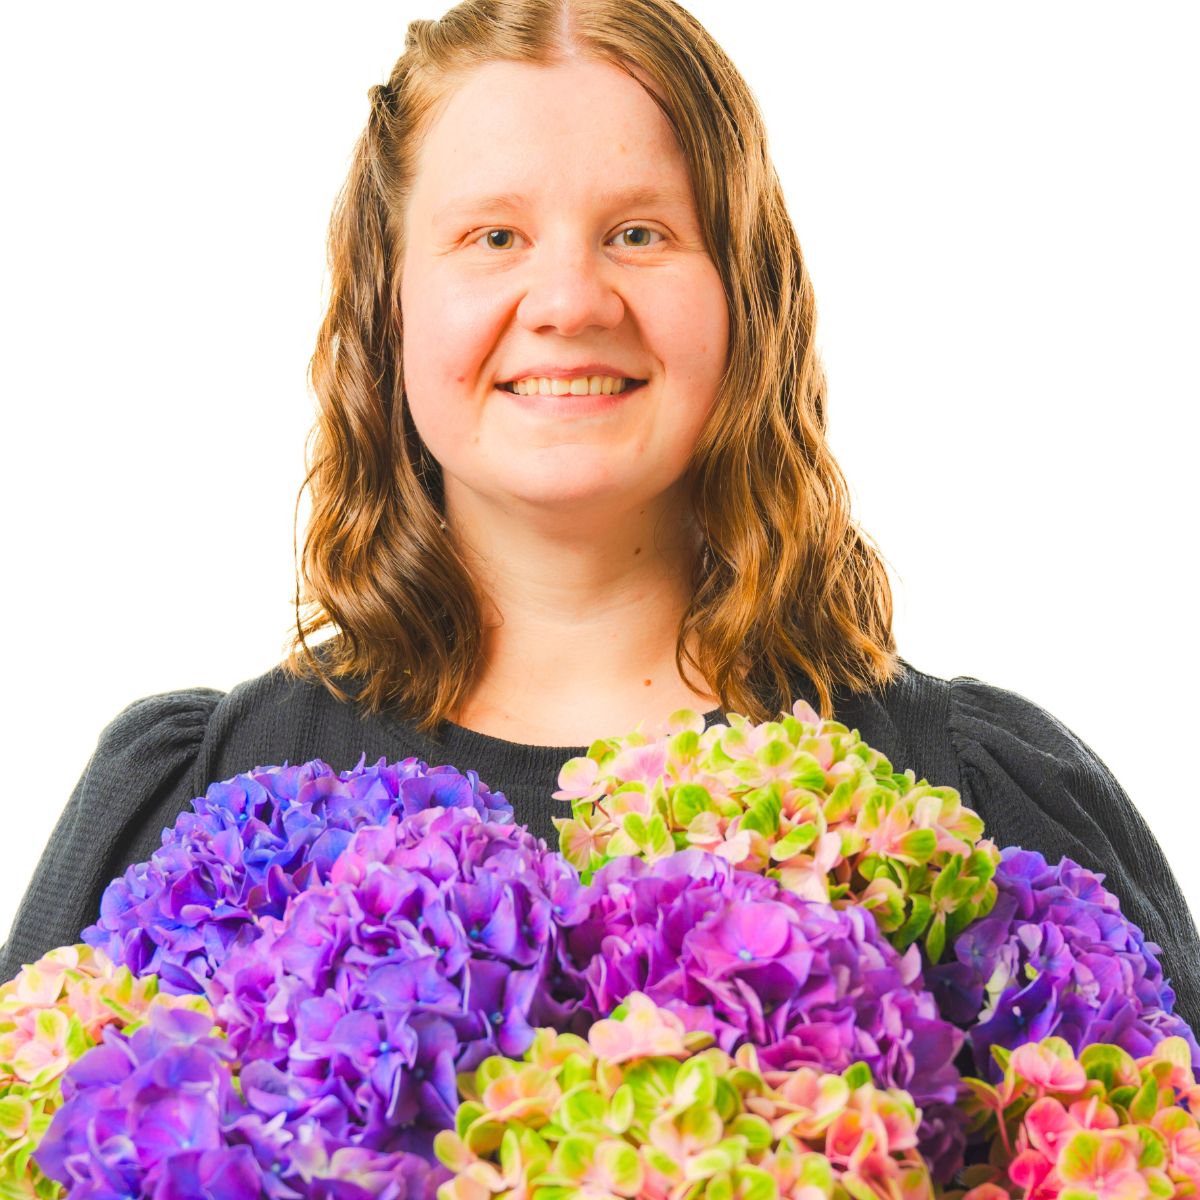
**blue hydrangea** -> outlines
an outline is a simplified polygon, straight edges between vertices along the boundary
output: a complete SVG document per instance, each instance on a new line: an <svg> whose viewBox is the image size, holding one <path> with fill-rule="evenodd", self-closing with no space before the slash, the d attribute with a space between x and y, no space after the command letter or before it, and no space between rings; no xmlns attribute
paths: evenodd
<svg viewBox="0 0 1200 1200"><path fill-rule="evenodd" d="M1158 956L1161 950L1121 913L1117 898L1102 886L1103 877L1066 858L1051 866L1040 853L1013 847L1005 849L995 877L999 898L988 916L969 925L953 943L953 960L931 969L928 974L941 1011L967 1032L979 1076L999 1082L1001 1074L990 1053L993 1044L1010 1048L1051 1035L1065 1039L1077 1053L1088 1044L1117 1044L1138 1058L1168 1036L1182 1036L1192 1048L1193 1062L1200 1068L1200 1049L1187 1022L1173 1012L1176 995L1163 975Z"/></svg>
<svg viewBox="0 0 1200 1200"><path fill-rule="evenodd" d="M255 940L263 917L281 917L289 898L327 879L332 865L358 828L432 809L469 809L489 823L512 825L514 812L501 793L490 791L473 771L462 773L450 766L429 767L417 758L365 766L365 754L354 769L337 773L319 758L297 766L264 766L210 786L163 834L162 846L147 862L134 865L109 885L102 898L100 920L83 931L82 939L138 975L157 974L166 993L204 993L207 980L233 947Z"/></svg>

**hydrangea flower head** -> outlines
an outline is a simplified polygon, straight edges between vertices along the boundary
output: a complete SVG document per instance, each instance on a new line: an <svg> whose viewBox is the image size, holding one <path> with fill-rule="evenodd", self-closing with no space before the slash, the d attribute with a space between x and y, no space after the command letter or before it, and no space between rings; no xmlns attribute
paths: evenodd
<svg viewBox="0 0 1200 1200"><path fill-rule="evenodd" d="M932 1200L930 1172L917 1151L917 1109L904 1091L877 1089L863 1063L839 1075L808 1068L778 1073L775 1086L768 1082L752 1046L744 1045L733 1055L713 1046L711 1034L685 1031L677 1016L636 992L611 1017L594 1025L587 1039L542 1028L522 1061L491 1056L462 1081L463 1100L453 1129L437 1134L436 1156L456 1173L438 1192L438 1200L487 1200L491 1197L636 1197L669 1200L674 1197L773 1196L823 1200L852 1196L865 1200ZM637 1028L624 1036L615 1028L627 1023Z"/></svg>
<svg viewBox="0 0 1200 1200"><path fill-rule="evenodd" d="M404 1152L432 1158L433 1136L452 1125L458 1102L457 1075L496 1053L514 1057L528 1049L537 1023L558 1024L563 1010L550 997L582 988L559 963L558 913L569 910L582 890L574 869L521 827L483 822L476 810L431 810L356 831L322 883L293 896L281 917L263 920L262 936L233 949L210 982L215 1011L242 1065L241 1082L247 1102L265 1121L278 1116L282 1130L294 1134L317 1118L326 1131L328 1156L344 1147L382 1155Z"/></svg>
<svg viewBox="0 0 1200 1200"><path fill-rule="evenodd" d="M1067 858L1051 866L1040 853L1007 847L995 877L999 895L992 913L968 927L953 945L954 960L931 969L928 976L945 1014L967 1030L978 1072L998 1079L992 1046L1012 1048L1050 1036L1061 1038L1077 1052L1091 1044L1112 1043L1135 1055L1145 1055L1166 1037L1183 1037L1200 1065L1200 1050L1188 1025L1173 1012L1175 997L1161 970L1158 945L1146 941L1140 929L1121 914L1117 898L1102 886L1103 878Z"/></svg>
<svg viewBox="0 0 1200 1200"><path fill-rule="evenodd" d="M879 1087L907 1090L923 1111L922 1147L940 1178L948 1177L960 1162L964 1143L962 1123L953 1109L960 1082L953 1061L963 1035L939 1016L932 994L924 990L916 946L901 956L881 935L869 911L802 900L774 880L739 870L717 855L691 849L651 864L634 857L617 858L598 871L584 896L584 912L563 929L564 951L581 976L585 988L571 1032L585 1032L588 1024L640 991L679 1019L688 1032L704 1031L727 1053L752 1043L767 1074L806 1066L835 1075L862 1061Z"/></svg>
<svg viewBox="0 0 1200 1200"><path fill-rule="evenodd" d="M54 1116L36 1154L36 1161L47 1176L67 1186L71 1196L97 1200L126 1195L181 1195L182 1181L191 1179L199 1196L219 1178L225 1197L256 1196L258 1171L249 1147L229 1147L222 1128L240 1109L228 1069L229 1050L213 1029L211 1012L201 998L175 1006L155 1005L131 1036L106 1027L101 1041L69 1069L63 1081L63 1103Z"/></svg>
<svg viewBox="0 0 1200 1200"><path fill-rule="evenodd" d="M210 786L174 824L148 862L133 865L104 891L99 922L85 930L82 938L137 974L158 974L164 991L202 993L210 976L231 948L257 937L260 918L281 915L289 897L323 880L357 828L431 809L465 809L495 823L512 823L512 810L502 794L489 791L476 774L444 766L431 768L416 758L366 765L365 754L355 768L337 773L319 758L297 766L265 766Z"/></svg>
<svg viewBox="0 0 1200 1200"><path fill-rule="evenodd" d="M133 1030L146 1020L152 1007L189 1006L190 1001L158 994L156 978L135 979L126 967L116 967L102 952L82 944L55 948L0 987L0 1194L23 1187L29 1196L56 1195L59 1189L43 1178L31 1159L62 1102L63 1073L101 1040L105 1027Z"/></svg>
<svg viewBox="0 0 1200 1200"><path fill-rule="evenodd" d="M948 940L991 907L996 895L991 879L999 856L994 844L983 839L983 821L963 805L955 789L933 787L910 772L896 773L887 759L844 725L822 718L801 700L787 716L757 725L737 714L706 729L703 717L685 709L673 715L657 739L639 729L627 737L596 741L585 756L564 764L555 798L572 803L572 817L555 819L563 854L581 871L584 880L615 857L636 856L653 863L683 848L707 849L745 870L768 875L802 898L871 909L880 928L901 951L919 939L931 963L940 960Z"/></svg>
<svg viewBox="0 0 1200 1200"><path fill-rule="evenodd" d="M1183 1038L1171 1037L1158 1042L1151 1053L1136 1059L1115 1044L1091 1044L1079 1054L1062 1038L1049 1037L1011 1051L996 1047L993 1052L1001 1077L996 1085L980 1079L967 1079L973 1125L986 1135L990 1160L967 1170L968 1200L1000 1200L1028 1196L1049 1200L1062 1196L1165 1198L1194 1195L1200 1182L1200 1090L1191 1066L1192 1048Z"/></svg>

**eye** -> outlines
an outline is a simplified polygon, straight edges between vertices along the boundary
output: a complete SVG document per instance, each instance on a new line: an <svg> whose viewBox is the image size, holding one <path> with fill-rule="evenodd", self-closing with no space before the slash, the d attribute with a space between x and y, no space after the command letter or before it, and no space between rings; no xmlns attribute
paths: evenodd
<svg viewBox="0 0 1200 1200"><path fill-rule="evenodd" d="M488 230L476 240L475 244L486 242L487 248L501 250L511 249L517 236L512 229L505 227L499 227ZM638 240L625 242L622 248L643 248L657 244L649 239L656 238L662 241L664 234L645 226L630 226L617 232L613 238L621 238L631 234L640 235Z"/></svg>
<svg viewBox="0 0 1200 1200"><path fill-rule="evenodd" d="M516 236L513 230L506 228L493 228L485 232L480 238L476 239L476 245L486 239L488 248L495 249L507 249L511 248L511 239ZM507 236L510 240L508 244L498 244L493 239L498 235L502 237Z"/></svg>
<svg viewBox="0 0 1200 1200"><path fill-rule="evenodd" d="M658 237L661 241L663 234L644 226L630 226L618 232L615 237L620 238L627 234L639 234ZM625 248L639 248L655 244L646 240L640 240L632 243L628 242L624 243Z"/></svg>

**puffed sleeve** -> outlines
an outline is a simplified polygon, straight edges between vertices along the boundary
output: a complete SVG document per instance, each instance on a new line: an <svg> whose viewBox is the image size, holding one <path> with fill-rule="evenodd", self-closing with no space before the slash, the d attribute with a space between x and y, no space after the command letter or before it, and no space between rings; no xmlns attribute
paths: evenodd
<svg viewBox="0 0 1200 1200"><path fill-rule="evenodd" d="M989 835L999 846L1016 845L1039 851L1052 863L1065 856L1105 876L1105 887L1117 896L1123 913L1161 948L1160 963L1176 994L1175 1011L1200 1032L1200 944L1194 919L1159 845L1140 813L1100 759L1061 722L1023 696L963 676L951 681L949 733L958 758L963 799L982 816Z"/></svg>
<svg viewBox="0 0 1200 1200"><path fill-rule="evenodd" d="M212 712L224 693L211 689L199 688L148 696L126 707L101 733L97 745L53 831L18 910L7 942L0 954L0 981L8 980L51 948L78 942L83 929L97 920L101 895L109 883L132 863L145 860L161 842L161 832L193 798L193 770Z"/></svg>

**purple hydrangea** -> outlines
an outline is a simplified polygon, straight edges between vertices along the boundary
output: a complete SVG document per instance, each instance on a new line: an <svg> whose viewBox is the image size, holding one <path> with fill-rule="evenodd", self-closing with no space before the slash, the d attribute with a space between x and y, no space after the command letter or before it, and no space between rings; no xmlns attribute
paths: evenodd
<svg viewBox="0 0 1200 1200"><path fill-rule="evenodd" d="M1191 1045L1194 1064L1200 1069L1200 1050L1189 1026L1173 1012L1175 994L1163 976L1157 944L1146 941L1141 930L1121 914L1117 898L1102 886L1103 877L1066 858L1050 866L1040 853L1012 847L1005 849L995 879L999 895L990 915L969 925L953 943L954 960L930 970L930 982L946 1015L966 1030L978 1073L996 1082L1002 1075L991 1054L993 1044L1009 1048L1051 1035L1065 1039L1077 1053L1091 1043L1114 1043L1139 1058L1168 1036L1181 1036Z"/></svg>
<svg viewBox="0 0 1200 1200"><path fill-rule="evenodd" d="M243 1111L232 1084L230 1048L214 1034L210 1017L192 1010L151 1007L147 1023L128 1037L106 1027L102 1041L69 1068L63 1082L64 1104L55 1114L34 1158L47 1176L69 1187L71 1196L88 1200L119 1200L140 1195L217 1197L249 1200L260 1195L260 1170L250 1146L230 1144L226 1131Z"/></svg>
<svg viewBox="0 0 1200 1200"><path fill-rule="evenodd" d="M379 1154L414 1153L433 1161L432 1144L437 1131L452 1127L459 1102L456 1076L494 1053L519 1059L540 1025L555 1025L564 1014L552 995L581 991L580 980L566 978L559 962L559 918L573 911L583 890L574 868L520 826L485 823L474 809L433 810L357 831L329 871L329 880L293 896L281 918L265 918L260 938L233 948L209 983L215 1011L240 1062L244 1098L257 1115L291 1135L319 1121L331 1155L337 1147Z"/></svg>
<svg viewBox="0 0 1200 1200"><path fill-rule="evenodd" d="M212 785L163 835L162 846L147 862L131 866L103 895L99 922L83 931L82 939L138 975L157 974L164 992L198 993L231 948L258 937L258 921L264 916L281 916L289 897L323 880L357 828L430 809L463 809L500 824L513 822L512 809L501 793L489 791L473 770L464 774L449 766L430 767L416 758L365 766L365 754L356 767L338 774L319 758L298 766L264 767Z"/></svg>
<svg viewBox="0 0 1200 1200"><path fill-rule="evenodd" d="M606 1015L636 990L677 1014L689 1030L705 1029L727 1053L747 1041L758 1047L759 1062L767 1073L809 1065L839 1073L858 1060L867 1064L878 1085L906 1088L924 1111L920 1144L940 1180L948 1179L961 1164L966 1133L953 1107L960 1081L953 1061L963 1035L939 1016L933 996L923 988L918 948L901 955L882 937L870 912L802 900L769 878L738 870L716 855L691 849L650 864L641 859L619 858L598 871L564 934L566 962L581 971L585 990L579 1005L589 1021Z"/></svg>
<svg viewBox="0 0 1200 1200"><path fill-rule="evenodd" d="M234 1085L234 1051L225 1039L215 1034L210 1017L194 1011L153 1006L146 1025L127 1036L107 1027L103 1042L82 1056L64 1075L64 1104L55 1114L35 1157L42 1170L80 1200L125 1200L147 1196L159 1200L289 1200L429 1200L451 1174L413 1155L329 1154L323 1129L310 1125L299 1137L263 1119L242 1102Z"/></svg>

